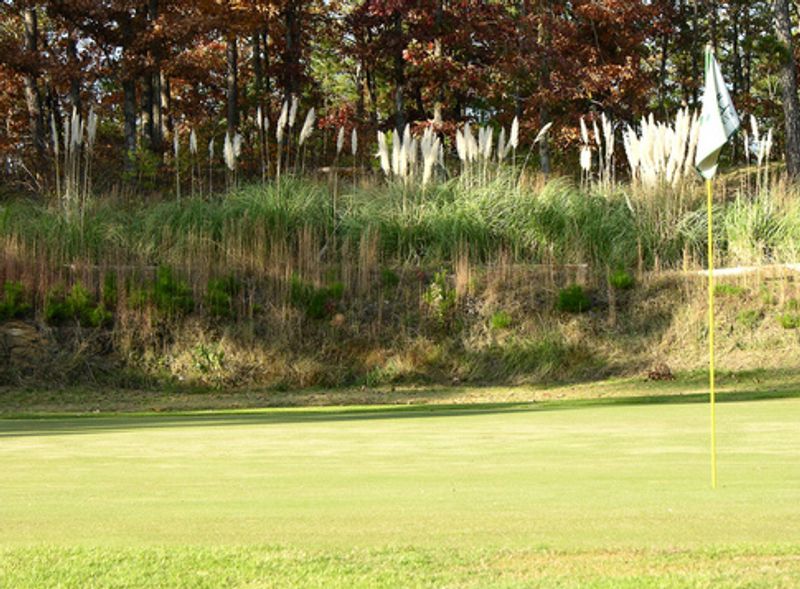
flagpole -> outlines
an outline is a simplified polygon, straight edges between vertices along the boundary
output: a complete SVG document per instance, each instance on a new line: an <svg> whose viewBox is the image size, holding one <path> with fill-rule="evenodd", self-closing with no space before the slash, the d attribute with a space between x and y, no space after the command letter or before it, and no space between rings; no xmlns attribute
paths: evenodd
<svg viewBox="0 0 800 589"><path fill-rule="evenodd" d="M716 489L717 485L716 433L715 398L715 354L714 335L715 329L714 306L715 297L714 276L713 220L713 192L712 179L706 179L707 197L708 254L708 314L709 344L709 381L710 403L711 475L711 483L712 489Z"/></svg>

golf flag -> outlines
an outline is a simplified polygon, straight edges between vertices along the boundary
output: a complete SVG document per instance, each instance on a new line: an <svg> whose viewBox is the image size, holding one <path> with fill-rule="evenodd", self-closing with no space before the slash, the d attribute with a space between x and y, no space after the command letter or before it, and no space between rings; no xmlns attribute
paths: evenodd
<svg viewBox="0 0 800 589"><path fill-rule="evenodd" d="M710 399L711 481L712 489L717 487L715 393L715 357L714 334L715 330L714 309L715 296L714 283L713 201L713 179L717 171L719 154L729 139L739 128L740 122L711 47L707 46L705 52L705 84L700 125L700 132L695 159L695 165L698 171L706 179L707 199L708 288L709 367L709 395Z"/></svg>
<svg viewBox="0 0 800 589"><path fill-rule="evenodd" d="M730 97L712 48L707 46L705 52L705 82L700 127L700 131L695 160L695 165L699 173L707 180L712 178L716 175L718 158L721 150L730 138L738 129L740 125L740 121Z"/></svg>

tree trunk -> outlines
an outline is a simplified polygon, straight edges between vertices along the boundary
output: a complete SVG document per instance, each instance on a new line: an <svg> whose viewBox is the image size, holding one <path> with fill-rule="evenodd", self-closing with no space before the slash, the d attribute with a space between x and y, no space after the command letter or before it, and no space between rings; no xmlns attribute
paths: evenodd
<svg viewBox="0 0 800 589"><path fill-rule="evenodd" d="M142 124L147 141L147 145L152 151L154 148L155 140L155 89L153 83L153 77L150 73L146 73L143 77L142 82L143 91L142 102Z"/></svg>
<svg viewBox="0 0 800 589"><path fill-rule="evenodd" d="M538 33L540 46L548 46L550 43L550 36L545 23L546 18L552 16L551 6L548 0L542 1L542 21L541 19ZM539 142L540 169L546 175L551 173L551 165L548 140L546 136ZM550 89L550 69L547 57L542 59L540 71L540 82L543 87ZM539 120L540 128L550 122L550 116L546 101L541 104L539 115Z"/></svg>
<svg viewBox="0 0 800 589"><path fill-rule="evenodd" d="M395 103L395 124L398 134L402 134L406 124L404 100L405 72L404 67L405 63L403 54L404 50L402 18L402 14L398 9L394 16L394 31L396 47L395 46L394 63Z"/></svg>
<svg viewBox="0 0 800 589"><path fill-rule="evenodd" d="M172 130L171 111L171 89L169 79L162 70L159 72L160 116L161 121L160 136L162 143L164 138L169 136Z"/></svg>
<svg viewBox="0 0 800 589"><path fill-rule="evenodd" d="M136 116L137 112L136 93L136 79L128 77L122 81L123 95L124 127L125 149L125 171L132 172L134 168L135 154L137 145L136 140Z"/></svg>
<svg viewBox="0 0 800 589"><path fill-rule="evenodd" d="M232 136L236 133L239 123L238 98L238 59L237 38L234 36L228 38L226 56L227 54L227 131Z"/></svg>
<svg viewBox="0 0 800 589"><path fill-rule="evenodd" d="M282 82L285 99L297 93L297 82L296 78L298 74L297 68L299 60L298 54L297 21L297 16L294 2L288 2L284 15L285 31L285 44L283 57L284 65L284 69L282 73Z"/></svg>
<svg viewBox="0 0 800 589"><path fill-rule="evenodd" d="M435 20L436 32L436 37L434 43L434 56L437 63L441 60L443 53L441 36L443 32L444 0L438 0L436 6ZM433 121L435 125L441 125L442 121L442 113L444 98L444 89L442 85L437 92L437 96L434 104Z"/></svg>
<svg viewBox="0 0 800 589"><path fill-rule="evenodd" d="M44 131L42 109L42 97L38 85L38 74L31 72L24 75L24 83L26 102L30 123L31 138L37 153L40 158L44 152ZM24 12L24 22L25 44L26 51L31 54L36 54L38 50L38 23L37 14L34 8L27 8Z"/></svg>
<svg viewBox="0 0 800 589"><path fill-rule="evenodd" d="M264 87L264 91L267 97L268 108L272 91L272 86L270 72L270 38L267 24L265 25L261 33L263 52Z"/></svg>
<svg viewBox="0 0 800 589"><path fill-rule="evenodd" d="M254 76L255 88L255 102L259 107L263 104L263 89L264 84L263 79L263 74L261 37L260 33L257 29L253 34L251 39L252 47L252 55Z"/></svg>
<svg viewBox="0 0 800 589"><path fill-rule="evenodd" d="M80 89L80 79L78 69L77 44L74 36L71 32L67 42L67 53L70 66L70 101L72 105L78 112L82 112L82 103Z"/></svg>
<svg viewBox="0 0 800 589"><path fill-rule="evenodd" d="M782 46L783 51L781 73L782 98L785 121L786 145L786 163L788 176L793 179L797 179L800 174L800 99L798 99L797 66L795 58L791 31L790 8L788 0L774 0L774 15L778 39Z"/></svg>

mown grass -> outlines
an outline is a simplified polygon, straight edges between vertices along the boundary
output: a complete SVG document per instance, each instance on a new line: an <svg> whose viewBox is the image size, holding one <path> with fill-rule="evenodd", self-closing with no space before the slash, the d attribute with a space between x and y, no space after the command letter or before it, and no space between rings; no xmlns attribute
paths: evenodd
<svg viewBox="0 0 800 589"><path fill-rule="evenodd" d="M793 587L800 579L797 536L800 469L793 453L800 439L793 419L799 399L789 376L780 399L763 400L743 389L718 407L720 488L709 489L708 405L670 396L667 404L643 397L633 404L622 398L548 402L516 406L339 409L0 420L0 465L5 479L0 491L0 585L19 587L207 586L504 587Z"/></svg>
<svg viewBox="0 0 800 589"><path fill-rule="evenodd" d="M320 587L331 588L475 587L589 589L612 588L622 589L703 588L707 587L789 589L800 583L800 568L795 549L780 548L757 550L584 551L564 552L545 549L509 550L477 550L398 548L340 552L312 551L271 546L245 547L146 548L130 549L53 548L0 551L0 581L6 581L10 587L167 587L209 589L233 587Z"/></svg>

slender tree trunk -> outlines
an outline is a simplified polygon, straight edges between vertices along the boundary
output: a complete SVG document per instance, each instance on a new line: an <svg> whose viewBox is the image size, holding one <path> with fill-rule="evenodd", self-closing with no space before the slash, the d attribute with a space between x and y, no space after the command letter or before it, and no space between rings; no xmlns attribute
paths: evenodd
<svg viewBox="0 0 800 589"><path fill-rule="evenodd" d="M125 149L125 171L132 172L134 168L135 151L137 146L136 137L136 117L137 113L136 90L136 82L135 78L127 77L122 81L123 95L124 127Z"/></svg>
<svg viewBox="0 0 800 589"><path fill-rule="evenodd" d="M171 108L171 88L169 78L163 71L159 72L160 115L161 121L160 138L163 144L164 138L169 136L172 131Z"/></svg>
<svg viewBox="0 0 800 589"><path fill-rule="evenodd" d="M143 103L142 123L148 146L153 152L160 151L160 103L158 87L159 76L157 71L148 71L144 76L142 81L143 93L142 99ZM149 0L147 15L151 25L158 18L158 0ZM149 53L152 60L158 62L155 52L151 49Z"/></svg>
<svg viewBox="0 0 800 589"><path fill-rule="evenodd" d="M270 56L269 52L270 48L268 27L265 25L261 33L261 42L263 49L263 60L264 82L264 91L268 98L271 95L272 89L270 74Z"/></svg>
<svg viewBox="0 0 800 589"><path fill-rule="evenodd" d="M238 96L238 59L237 38L234 36L230 36L227 41L227 131L232 136L236 133L239 123Z"/></svg>
<svg viewBox="0 0 800 589"><path fill-rule="evenodd" d="M70 66L70 101L72 105L78 112L82 111L82 104L80 88L80 80L78 68L79 68L77 52L77 44L74 36L71 32L67 42L67 53Z"/></svg>
<svg viewBox="0 0 800 589"><path fill-rule="evenodd" d="M153 83L153 77L150 73L146 73L142 79L142 123L144 133L147 139L147 145L151 150L154 148L155 128L155 109L154 105L156 101L155 96L155 89Z"/></svg>
<svg viewBox="0 0 800 589"><path fill-rule="evenodd" d="M299 46L299 41L297 33L297 15L294 2L288 2L284 13L285 33L285 44L283 57L285 66L283 73L283 85L284 95L287 99L292 95L296 94L298 89L297 82L299 58L298 52Z"/></svg>
<svg viewBox="0 0 800 589"><path fill-rule="evenodd" d="M397 9L394 16L394 31L396 47L395 46L394 63L395 103L395 124L398 134L402 134L406 124L406 120L404 100L405 72L403 33L402 13Z"/></svg>
<svg viewBox="0 0 800 589"><path fill-rule="evenodd" d="M261 36L258 30L253 33L251 40L252 50L252 56L255 87L255 103L260 106L263 105L263 74Z"/></svg>
<svg viewBox="0 0 800 589"><path fill-rule="evenodd" d="M545 21L552 16L551 6L548 0L543 0L541 9L542 11L538 34L540 45L547 46L550 44L550 38ZM539 142L539 153L541 170L545 175L550 174L551 168L548 139L545 137ZM540 82L543 87L550 88L550 68L547 57L542 60L540 71ZM549 112L546 101L541 104L539 115L539 122L541 128L548 123L550 118Z"/></svg>
<svg viewBox="0 0 800 589"><path fill-rule="evenodd" d="M441 60L443 54L442 41L444 9L444 0L438 0L436 6L435 20L436 36L434 43L434 56L437 62ZM441 125L442 121L442 112L444 100L444 89L442 85L437 92L436 100L434 104L433 121L435 125Z"/></svg>
<svg viewBox="0 0 800 589"><path fill-rule="evenodd" d="M42 107L42 96L38 84L38 74L31 72L24 75L24 83L26 102L30 124L31 138L38 157L42 158L44 151L44 127ZM29 54L34 55L38 53L38 20L36 10L32 8L26 8L23 15L24 19L25 49Z"/></svg>
<svg viewBox="0 0 800 589"><path fill-rule="evenodd" d="M658 88L659 96L659 103L663 116L667 118L666 92L668 53L669 37L665 31L661 36L661 52L659 74L659 84Z"/></svg>
<svg viewBox="0 0 800 589"><path fill-rule="evenodd" d="M788 0L774 0L774 14L777 36L783 51L781 73L782 98L785 121L786 147L785 145L787 173L791 178L796 179L800 176L800 100L798 96L797 67L794 53L790 15L790 8Z"/></svg>

